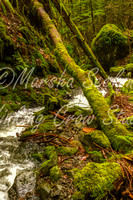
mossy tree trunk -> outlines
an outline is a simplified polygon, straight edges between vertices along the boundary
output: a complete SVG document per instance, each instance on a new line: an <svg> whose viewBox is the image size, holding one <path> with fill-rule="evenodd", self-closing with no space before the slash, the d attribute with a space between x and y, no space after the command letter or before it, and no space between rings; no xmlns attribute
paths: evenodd
<svg viewBox="0 0 133 200"><path fill-rule="evenodd" d="M101 76L105 79L109 78L108 77L106 73L96 57L89 46L86 42L84 38L78 28L72 20L69 14L65 8L65 7L61 1L62 0L51 0L61 15L68 26L72 32L76 37L77 40L79 44L82 48L87 56L91 59L92 64L99 69ZM93 22L93 27L94 33L95 31L94 20ZM90 1L91 3L90 3L92 7L92 2L93 1ZM92 19L93 21L93 18Z"/></svg>
<svg viewBox="0 0 133 200"><path fill-rule="evenodd" d="M109 139L114 149L118 151L122 150L124 152L128 151L132 147L133 141L132 143L132 138L129 136L130 134L124 126L119 122L118 121L111 111L106 101L102 95L97 89L92 82L91 79L88 78L88 74L78 66L70 56L67 51L64 45L60 35L57 30L55 26L49 16L45 11L42 4L41 4L36 0L29 0L32 4L33 9L37 12L38 17L41 19L45 29L47 30L49 35L55 46L60 56L60 58L62 62L66 68L68 73L75 78L75 79L81 87L89 103L92 108L100 126L102 130L106 135Z"/></svg>

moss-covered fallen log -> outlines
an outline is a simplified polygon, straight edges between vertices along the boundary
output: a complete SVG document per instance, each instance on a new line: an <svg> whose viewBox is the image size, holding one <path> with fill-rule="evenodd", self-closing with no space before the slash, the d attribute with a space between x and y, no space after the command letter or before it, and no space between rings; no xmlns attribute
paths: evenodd
<svg viewBox="0 0 133 200"><path fill-rule="evenodd" d="M89 102L98 120L98 122L102 130L106 135L109 139L112 145L115 150L119 151L121 150L125 152L129 151L132 147L133 143L133 139L130 133L117 119L111 111L106 101L102 95L93 84L91 80L88 78L87 73L78 66L70 56L67 51L64 45L60 35L57 30L55 26L49 16L45 11L42 4L41 4L36 0L30 0L31 6L36 13L40 20L41 20L45 30L47 30L47 31L57 50L59 54L60 58L62 62L66 68L68 73L75 78L82 89L84 94Z"/></svg>

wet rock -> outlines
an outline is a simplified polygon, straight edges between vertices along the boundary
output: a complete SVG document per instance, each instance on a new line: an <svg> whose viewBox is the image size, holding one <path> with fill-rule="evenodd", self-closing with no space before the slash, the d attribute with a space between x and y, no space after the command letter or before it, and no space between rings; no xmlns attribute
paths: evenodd
<svg viewBox="0 0 133 200"><path fill-rule="evenodd" d="M25 172L17 176L16 181L15 179L16 190L18 198L26 197L24 196L29 192L34 190L35 189L36 181L36 177L35 173L31 172Z"/></svg>
<svg viewBox="0 0 133 200"><path fill-rule="evenodd" d="M45 181L41 180L42 181L38 182L38 185L36 190L39 195L40 195L40 199L43 200L47 200L50 194L51 190L51 186L47 183Z"/></svg>
<svg viewBox="0 0 133 200"><path fill-rule="evenodd" d="M55 189L52 190L51 195L52 198L60 196L62 190L62 186L60 185L56 185Z"/></svg>

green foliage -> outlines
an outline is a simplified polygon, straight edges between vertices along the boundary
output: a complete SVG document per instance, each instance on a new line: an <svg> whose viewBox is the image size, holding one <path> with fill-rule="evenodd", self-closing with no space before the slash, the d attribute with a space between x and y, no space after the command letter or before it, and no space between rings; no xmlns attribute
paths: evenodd
<svg viewBox="0 0 133 200"><path fill-rule="evenodd" d="M61 172L58 166L55 166L51 168L50 171L50 179L53 181L58 181L61 176Z"/></svg>
<svg viewBox="0 0 133 200"><path fill-rule="evenodd" d="M126 81L126 82L122 88L122 90L121 88L122 92L126 93L130 93L133 94L133 80L130 80Z"/></svg>
<svg viewBox="0 0 133 200"><path fill-rule="evenodd" d="M13 9L12 5L9 0L3 0L5 5L10 12L13 13L14 13L14 9Z"/></svg>

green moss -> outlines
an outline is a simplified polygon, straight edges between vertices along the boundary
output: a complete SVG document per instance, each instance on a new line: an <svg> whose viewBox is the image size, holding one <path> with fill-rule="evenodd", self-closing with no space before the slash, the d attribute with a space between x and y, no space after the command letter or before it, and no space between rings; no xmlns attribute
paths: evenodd
<svg viewBox="0 0 133 200"><path fill-rule="evenodd" d="M125 70L128 72L133 72L133 63L130 63L125 66Z"/></svg>
<svg viewBox="0 0 133 200"><path fill-rule="evenodd" d="M84 196L80 191L76 191L72 196L72 199L75 200L84 200Z"/></svg>
<svg viewBox="0 0 133 200"><path fill-rule="evenodd" d="M12 5L9 0L3 0L5 5L10 12L12 13L13 12L14 14L14 10L12 6Z"/></svg>
<svg viewBox="0 0 133 200"><path fill-rule="evenodd" d="M77 148L75 147L67 147L61 146L63 147L58 147L57 150L57 152L62 154L63 155L69 155L69 156L73 155L77 152Z"/></svg>
<svg viewBox="0 0 133 200"><path fill-rule="evenodd" d="M116 67L111 67L110 69L110 73L114 73L112 74L116 75L124 69L124 66L114 66ZM123 77L123 74L122 75Z"/></svg>
<svg viewBox="0 0 133 200"><path fill-rule="evenodd" d="M54 146L48 146L44 148L45 154L49 159L57 160L57 156L56 149Z"/></svg>
<svg viewBox="0 0 133 200"><path fill-rule="evenodd" d="M52 167L56 165L56 162L55 161L50 159L50 160L45 161L41 166L39 170L39 173L43 173L44 177L45 176L49 175L49 171Z"/></svg>
<svg viewBox="0 0 133 200"><path fill-rule="evenodd" d="M54 166L57 164L57 157L56 148L53 146L48 146L44 148L44 152L46 156L47 156L49 160L45 161L41 166L39 170L39 172L43 173L46 177L49 173L49 170Z"/></svg>
<svg viewBox="0 0 133 200"><path fill-rule="evenodd" d="M54 123L52 120L41 124L40 123L39 129L39 133L45 133L50 130L53 130L55 128Z"/></svg>
<svg viewBox="0 0 133 200"><path fill-rule="evenodd" d="M109 105L112 103L113 98L115 94L115 92L113 88L111 83L108 83L108 87L109 93L108 98L107 96L106 100Z"/></svg>
<svg viewBox="0 0 133 200"><path fill-rule="evenodd" d="M94 148L95 147L96 149L96 145L93 143L95 143L100 146L104 148L110 148L110 144L109 140L103 132L99 130L97 130L87 133L83 133L83 141L81 141L85 144Z"/></svg>
<svg viewBox="0 0 133 200"><path fill-rule="evenodd" d="M129 97L128 100L132 102L133 101L133 97Z"/></svg>
<svg viewBox="0 0 133 200"><path fill-rule="evenodd" d="M22 140L27 137L32 136L35 134L30 130L29 130L22 132L22 133L20 137L21 140L22 138Z"/></svg>
<svg viewBox="0 0 133 200"><path fill-rule="evenodd" d="M83 148L82 143L80 141L76 140L73 140L69 143L71 144L77 146L75 147L79 147Z"/></svg>
<svg viewBox="0 0 133 200"><path fill-rule="evenodd" d="M121 91L124 93L132 93L133 91L133 80L130 80L126 81L126 82L122 88Z"/></svg>
<svg viewBox="0 0 133 200"><path fill-rule="evenodd" d="M4 4L1 2L0 3L0 7L1 7L4 14L5 15L7 15L7 11Z"/></svg>
<svg viewBox="0 0 133 200"><path fill-rule="evenodd" d="M82 115L84 117L88 116L93 114L93 112L90 108L90 110L82 108L78 106L69 106L67 110L68 115L69 114L74 114L72 115L77 116ZM62 111L63 113L63 110Z"/></svg>
<svg viewBox="0 0 133 200"><path fill-rule="evenodd" d="M39 153L35 154L32 154L31 156L40 162L42 162L44 159L43 154Z"/></svg>
<svg viewBox="0 0 133 200"><path fill-rule="evenodd" d="M79 170L74 177L74 183L78 191L80 191L83 196L84 194L84 198L87 194L91 199L91 197L97 199L95 200L100 200L104 197L107 196L108 192L110 192L114 187L114 182L122 175L121 173L121 169L119 164L112 162L106 162L101 164L95 163L89 163L81 170Z"/></svg>
<svg viewBox="0 0 133 200"><path fill-rule="evenodd" d="M50 179L54 182L59 180L61 176L61 172L58 166L55 166L51 168L50 171Z"/></svg>
<svg viewBox="0 0 133 200"><path fill-rule="evenodd" d="M86 147L86 152L90 155L89 159L90 157L91 161L98 163L104 162L105 160L102 153L100 152L102 151L90 151L88 147Z"/></svg>
<svg viewBox="0 0 133 200"><path fill-rule="evenodd" d="M51 95L53 94L49 92L49 94L45 94L44 99L45 97L45 111L47 112L48 111L52 111L52 110L61 108L64 104L65 103L67 102L63 100L61 96L57 96L56 98L55 94Z"/></svg>
<svg viewBox="0 0 133 200"><path fill-rule="evenodd" d="M100 31L94 39L93 38L92 45L92 49L98 58L100 62L105 69L109 71L109 67L113 67L116 60L126 56L128 54L129 50L128 41L128 37L117 27L113 24L106 24Z"/></svg>

